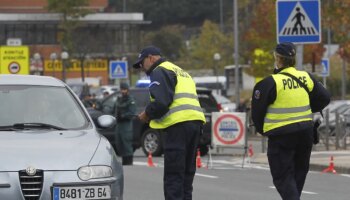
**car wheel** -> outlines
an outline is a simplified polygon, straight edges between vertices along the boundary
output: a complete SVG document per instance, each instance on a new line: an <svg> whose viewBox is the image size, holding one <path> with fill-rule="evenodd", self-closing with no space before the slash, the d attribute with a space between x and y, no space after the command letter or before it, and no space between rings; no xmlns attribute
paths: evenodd
<svg viewBox="0 0 350 200"><path fill-rule="evenodd" d="M162 154L162 144L160 134L159 132L153 129L147 129L144 133L143 135L141 145L142 143L142 149L144 153L147 157L150 151L152 154L152 156L161 156Z"/></svg>

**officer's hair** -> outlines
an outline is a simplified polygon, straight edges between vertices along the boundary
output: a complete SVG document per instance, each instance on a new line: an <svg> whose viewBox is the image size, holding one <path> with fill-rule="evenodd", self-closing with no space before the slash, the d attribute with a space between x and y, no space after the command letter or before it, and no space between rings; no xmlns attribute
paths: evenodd
<svg viewBox="0 0 350 200"><path fill-rule="evenodd" d="M276 56L277 54L280 60L280 64L283 66L281 67L295 67L296 61L294 56L284 56L276 53Z"/></svg>

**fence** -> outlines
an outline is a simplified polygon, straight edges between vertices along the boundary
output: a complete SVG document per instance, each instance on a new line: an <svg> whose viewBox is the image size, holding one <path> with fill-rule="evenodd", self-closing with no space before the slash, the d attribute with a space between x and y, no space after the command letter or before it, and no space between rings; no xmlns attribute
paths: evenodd
<svg viewBox="0 0 350 200"><path fill-rule="evenodd" d="M349 144L350 144L350 115L339 114L338 112L333 113L329 113L326 109L323 121L321 125L318 129L318 130L320 137L320 143L316 147L320 148L324 147L325 150L341 150L341 149L345 150L347 149Z"/></svg>

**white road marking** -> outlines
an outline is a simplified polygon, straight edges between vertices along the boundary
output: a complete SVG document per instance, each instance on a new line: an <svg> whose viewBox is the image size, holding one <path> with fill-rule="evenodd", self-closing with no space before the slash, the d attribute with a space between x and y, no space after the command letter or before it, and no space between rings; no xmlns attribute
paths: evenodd
<svg viewBox="0 0 350 200"><path fill-rule="evenodd" d="M306 194L310 194L314 195L315 194L319 194L317 193L308 191L304 191L303 189L302 193ZM273 186L269 186L270 189L277 189Z"/></svg>
<svg viewBox="0 0 350 200"><path fill-rule="evenodd" d="M219 177L218 176L214 176L203 174L197 173L194 175L199 176L209 178L215 179Z"/></svg>
<svg viewBox="0 0 350 200"><path fill-rule="evenodd" d="M345 177L350 178L350 174L340 174L340 175Z"/></svg>

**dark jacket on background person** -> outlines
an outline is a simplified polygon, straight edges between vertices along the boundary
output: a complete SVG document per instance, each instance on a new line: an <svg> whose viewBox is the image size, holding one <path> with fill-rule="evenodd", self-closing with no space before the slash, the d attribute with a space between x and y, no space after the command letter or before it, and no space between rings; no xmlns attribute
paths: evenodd
<svg viewBox="0 0 350 200"><path fill-rule="evenodd" d="M116 116L117 120L116 131L116 145L118 152L121 157L123 157L123 164L132 164L133 150L133 138L132 119L136 114L136 108L135 101L133 97L129 95L125 95L127 96L122 96L118 97L116 104Z"/></svg>

